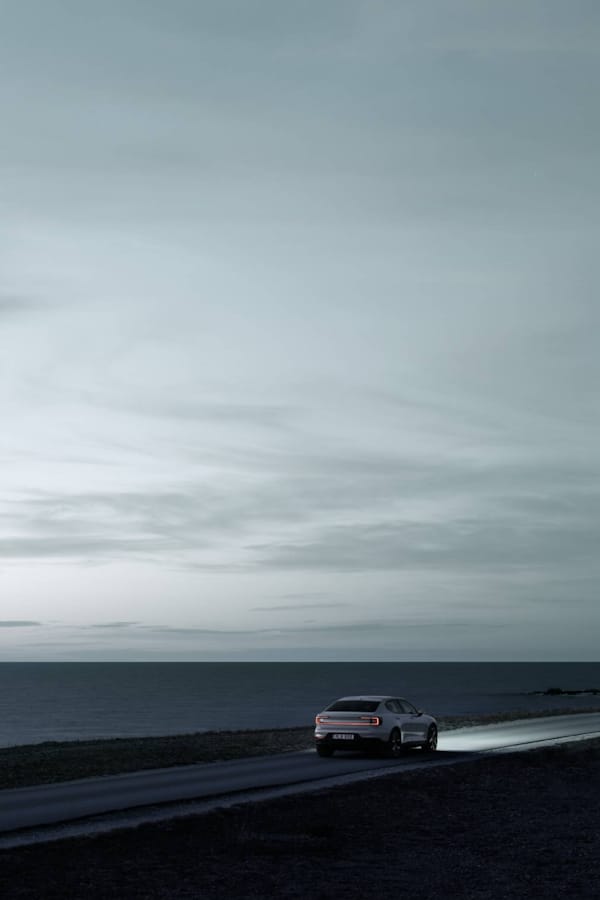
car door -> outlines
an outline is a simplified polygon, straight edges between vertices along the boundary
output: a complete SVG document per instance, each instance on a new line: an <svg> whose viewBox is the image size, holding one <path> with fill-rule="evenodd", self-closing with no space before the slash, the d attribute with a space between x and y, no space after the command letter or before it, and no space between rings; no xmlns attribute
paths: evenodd
<svg viewBox="0 0 600 900"><path fill-rule="evenodd" d="M388 699L385 703L386 717L389 717L390 733L393 725L397 726L402 732L404 740L407 740L406 733L407 735L406 724L410 717L406 715L399 700L397 699Z"/></svg>
<svg viewBox="0 0 600 900"><path fill-rule="evenodd" d="M403 732L405 741L410 742L422 742L426 736L427 724L424 718L414 706L406 700L402 698L398 698L397 702L400 706L403 712L404 723Z"/></svg>

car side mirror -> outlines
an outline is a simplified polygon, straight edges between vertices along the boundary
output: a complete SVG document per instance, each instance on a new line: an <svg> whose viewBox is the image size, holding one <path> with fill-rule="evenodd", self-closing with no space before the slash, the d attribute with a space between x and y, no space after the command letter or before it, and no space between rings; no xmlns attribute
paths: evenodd
<svg viewBox="0 0 600 900"><path fill-rule="evenodd" d="M417 710L416 713L417 716L421 716L423 715L423 711L421 710Z"/></svg>

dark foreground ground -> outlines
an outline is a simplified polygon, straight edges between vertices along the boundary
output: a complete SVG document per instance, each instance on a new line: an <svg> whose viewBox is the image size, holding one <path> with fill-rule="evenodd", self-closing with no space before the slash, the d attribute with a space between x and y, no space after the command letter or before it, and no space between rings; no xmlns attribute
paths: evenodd
<svg viewBox="0 0 600 900"><path fill-rule="evenodd" d="M600 897L600 744L598 740L413 773L397 774L322 792L278 799L118 833L0 852L0 897L5 898L57 898L61 900L153 898L313 898L317 900L399 897L424 898L574 898L584 900Z"/></svg>

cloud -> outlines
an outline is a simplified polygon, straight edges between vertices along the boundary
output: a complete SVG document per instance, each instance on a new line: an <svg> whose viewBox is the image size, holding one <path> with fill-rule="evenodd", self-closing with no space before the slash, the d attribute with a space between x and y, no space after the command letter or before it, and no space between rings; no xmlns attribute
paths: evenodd
<svg viewBox="0 0 600 900"><path fill-rule="evenodd" d="M92 532L85 537L74 532L58 537L51 535L52 530L50 526L48 535L42 536L29 536L0 539L0 558L13 559L33 559L48 558L112 560L125 556L130 558L156 556L157 552L167 549L165 541L161 539L134 538L124 535L120 538L96 535Z"/></svg>
<svg viewBox="0 0 600 900"><path fill-rule="evenodd" d="M12 628L29 627L40 626L43 624L39 621L25 620L4 620L0 622L0 628Z"/></svg>
<svg viewBox="0 0 600 900"><path fill-rule="evenodd" d="M588 521L580 521L576 527L560 524L528 523L526 519L488 521L476 518L458 519L443 523L382 522L378 524L341 526L321 531L311 542L281 542L253 546L261 567L303 570L363 571L370 570L420 570L445 569L449 572L536 567L549 570L557 566L596 564L600 528L596 527L591 530Z"/></svg>
<svg viewBox="0 0 600 900"><path fill-rule="evenodd" d="M90 626L90 628L101 629L108 629L110 630L115 629L128 628L139 625L141 623L134 621L112 621L114 622L99 623L95 623Z"/></svg>
<svg viewBox="0 0 600 900"><path fill-rule="evenodd" d="M137 637L143 639L151 635L160 635L166 637L211 637L223 638L232 637L255 638L274 636L284 641L287 635L350 635L373 634L421 630L437 629L453 627L459 628L472 627L474 622L464 619L450 619L441 615L428 620L404 618L388 619L359 620L352 622L318 623L313 620L294 626L282 626L263 628L220 628L180 627L164 625L145 625L136 630ZM486 619L486 626L504 627L508 623Z"/></svg>
<svg viewBox="0 0 600 900"><path fill-rule="evenodd" d="M91 406L102 406L117 411L123 411L134 416L145 416L181 420L182 422L193 421L227 425L257 426L263 428L287 428L294 411L288 407L274 404L222 402L207 402L192 396L181 396L181 388L177 394L172 391L167 392L157 389L150 393L130 390L127 395L107 393L105 387L93 393L87 392L79 394L75 388L73 392ZM195 389L191 385L189 390L192 394Z"/></svg>
<svg viewBox="0 0 600 900"><path fill-rule="evenodd" d="M4 316L8 317L17 316L24 313L28 313L34 311L44 308L45 305L36 300L24 297L5 295L0 295L0 317Z"/></svg>
<svg viewBox="0 0 600 900"><path fill-rule="evenodd" d="M42 491L22 496L3 511L4 537L0 538L0 558L42 558L99 561L134 559L210 571L278 570L289 569L353 571L406 570L491 571L502 567L594 565L595 549L600 538L600 497L594 465L572 466L562 462L498 461L482 463L465 459L418 460L381 454L331 458L280 453L250 461L251 479L233 469L230 475L198 482L190 481L168 490L104 491L54 494ZM268 612L341 605L327 599L327 593L294 592L283 595L281 604L255 606L253 611Z"/></svg>
<svg viewBox="0 0 600 900"><path fill-rule="evenodd" d="M580 58L583 54L597 53L597 37L595 28L590 26L596 14L591 5L579 10L567 8L559 2L549 2L543 12L541 6L532 3L528 8L517 0L506 0L501 9L472 0L461 0L453 5L452 16L448 18L438 17L432 22L433 28L422 36L423 46L442 52L473 52L479 55L488 54L532 55L543 54ZM548 8L552 8L552 15L548 18Z"/></svg>
<svg viewBox="0 0 600 900"><path fill-rule="evenodd" d="M353 604L342 602L324 602L320 603L303 603L282 605L264 606L251 607L249 611L257 612L294 611L312 609L323 609L342 608L351 606Z"/></svg>

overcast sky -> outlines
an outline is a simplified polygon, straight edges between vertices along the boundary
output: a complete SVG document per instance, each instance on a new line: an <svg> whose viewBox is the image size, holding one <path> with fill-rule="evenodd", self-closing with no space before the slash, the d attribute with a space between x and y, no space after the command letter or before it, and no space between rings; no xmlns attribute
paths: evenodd
<svg viewBox="0 0 600 900"><path fill-rule="evenodd" d="M600 560L599 146L600 4L592 0L23 0L0 3L0 659L598 659Z"/></svg>

